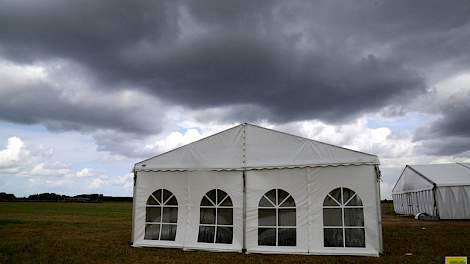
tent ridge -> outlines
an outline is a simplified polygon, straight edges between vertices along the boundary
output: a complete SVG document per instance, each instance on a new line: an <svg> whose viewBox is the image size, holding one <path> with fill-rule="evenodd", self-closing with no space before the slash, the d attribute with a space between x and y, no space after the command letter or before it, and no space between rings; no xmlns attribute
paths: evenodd
<svg viewBox="0 0 470 264"><path fill-rule="evenodd" d="M466 165L462 163L458 162L455 162L458 164L464 167L465 168L470 170L470 167L469 167Z"/></svg>

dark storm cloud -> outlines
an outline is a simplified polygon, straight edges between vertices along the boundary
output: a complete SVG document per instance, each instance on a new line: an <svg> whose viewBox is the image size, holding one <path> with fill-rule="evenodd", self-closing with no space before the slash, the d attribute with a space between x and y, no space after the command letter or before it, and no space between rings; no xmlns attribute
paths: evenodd
<svg viewBox="0 0 470 264"><path fill-rule="evenodd" d="M418 129L415 136L415 140L421 143L418 149L420 152L433 155L457 155L466 152L470 150L470 93L463 94L461 100L450 101L445 104L440 110L442 117L425 127Z"/></svg>
<svg viewBox="0 0 470 264"><path fill-rule="evenodd" d="M173 103L196 109L201 109L220 106L252 105L244 110L240 108L230 118L268 119L275 122L282 122L306 119L317 119L335 122L393 105L405 104L414 96L425 92L426 80L420 68L458 59L463 65L469 57L464 48L468 45L468 35L469 9L469 1L436 2L432 1L314 1L132 1L52 1L0 1L0 56L18 63L28 63L53 59L70 60L83 66L100 82L95 89L108 90L128 85ZM263 109L258 113L247 112L256 108ZM79 117L73 117L75 123L83 122ZM55 118L65 122L65 118Z"/></svg>
<svg viewBox="0 0 470 264"><path fill-rule="evenodd" d="M137 105L121 105L107 104L106 100L95 100L92 96L88 97L84 97L80 100L74 100L62 94L60 90L55 89L47 83L38 82L32 85L15 86L11 89L5 90L0 89L0 120L16 123L27 124L35 124L39 123L43 124L52 130L73 130L92 131L98 128L103 129L109 129L137 134L147 134L159 132L159 127L154 125L153 122L159 124L161 119L157 116L151 116L141 115L144 111Z"/></svg>

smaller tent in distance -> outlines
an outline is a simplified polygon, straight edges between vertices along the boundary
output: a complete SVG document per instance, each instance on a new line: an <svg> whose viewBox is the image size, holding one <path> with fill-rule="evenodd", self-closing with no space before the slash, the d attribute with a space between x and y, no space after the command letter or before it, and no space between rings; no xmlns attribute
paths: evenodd
<svg viewBox="0 0 470 264"><path fill-rule="evenodd" d="M406 166L394 187L392 193L395 212L399 214L412 215L419 213L425 213L443 219L470 219L470 163L450 163L448 164L406 165Z"/></svg>

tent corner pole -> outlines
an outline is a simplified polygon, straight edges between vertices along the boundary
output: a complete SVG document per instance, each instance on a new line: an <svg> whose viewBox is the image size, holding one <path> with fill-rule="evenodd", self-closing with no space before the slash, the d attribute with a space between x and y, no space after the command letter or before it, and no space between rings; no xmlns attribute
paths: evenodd
<svg viewBox="0 0 470 264"><path fill-rule="evenodd" d="M134 242L135 226L135 222L136 198L136 190L137 176L137 172L134 166L133 171L133 190L132 209L132 221L131 240L131 245L133 245L135 241Z"/></svg>
<svg viewBox="0 0 470 264"><path fill-rule="evenodd" d="M437 184L436 186L435 182L432 190L434 203L434 210L435 216L439 218L439 212L437 203L436 194L437 188Z"/></svg>
<svg viewBox="0 0 470 264"><path fill-rule="evenodd" d="M381 177L381 173L380 169L378 165L375 165L375 170L377 179L376 182L376 190L377 210L378 229L379 241L379 254L383 254L384 250L383 243L383 236L382 229L383 231L382 224L381 205L381 204L380 183L382 179Z"/></svg>
<svg viewBox="0 0 470 264"><path fill-rule="evenodd" d="M242 253L246 253L247 249L246 251L246 171L244 167L242 175L243 179L243 238Z"/></svg>

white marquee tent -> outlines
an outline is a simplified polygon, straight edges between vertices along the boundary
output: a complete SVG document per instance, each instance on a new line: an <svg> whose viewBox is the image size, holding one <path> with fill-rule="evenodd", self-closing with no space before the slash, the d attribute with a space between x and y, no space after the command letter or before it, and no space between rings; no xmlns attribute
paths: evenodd
<svg viewBox="0 0 470 264"><path fill-rule="evenodd" d="M242 124L219 133L135 164L134 171L135 179L133 213L133 246L164 247L218 251L236 251L243 252L347 255L361 255L378 256L382 251L378 157L375 156L248 124Z"/></svg>
<svg viewBox="0 0 470 264"><path fill-rule="evenodd" d="M412 215L419 213L424 213L444 219L470 219L470 163L453 163L449 164L411 165L406 166L392 191L395 212L399 214Z"/></svg>

